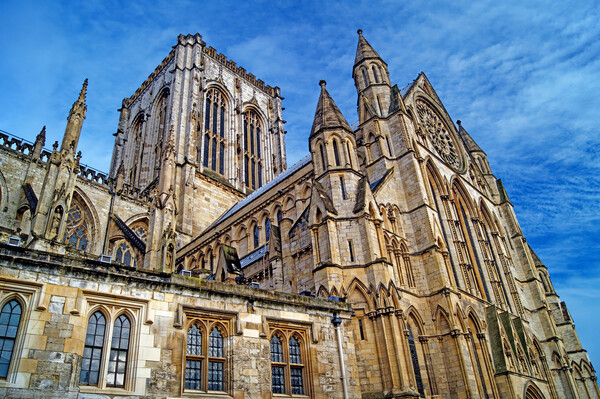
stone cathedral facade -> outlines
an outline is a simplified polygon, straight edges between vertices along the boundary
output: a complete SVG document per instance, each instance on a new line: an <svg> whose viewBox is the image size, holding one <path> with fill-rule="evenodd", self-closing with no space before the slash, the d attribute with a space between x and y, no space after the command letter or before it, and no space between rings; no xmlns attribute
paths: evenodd
<svg viewBox="0 0 600 399"><path fill-rule="evenodd" d="M494 175L485 154L461 124L453 122L424 73L402 90L390 81L387 65L360 32L352 74L357 92L358 122L349 125L322 81L312 129L306 133L310 152L301 161L287 167L281 93L204 43L200 35L180 35L171 52L132 96L123 99L109 174L83 166L78 143L86 113L87 80L70 112L62 142L45 149L45 128L32 143L0 132L0 396L12 398L173 398L177 397L244 398L600 398L595 372L579 340L567 308L554 290L548 270L525 240L502 182Z"/></svg>

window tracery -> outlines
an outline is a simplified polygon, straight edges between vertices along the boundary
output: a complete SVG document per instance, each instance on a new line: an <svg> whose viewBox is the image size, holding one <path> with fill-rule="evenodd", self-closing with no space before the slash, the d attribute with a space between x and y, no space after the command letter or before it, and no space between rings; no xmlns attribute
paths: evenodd
<svg viewBox="0 0 600 399"><path fill-rule="evenodd" d="M89 229L90 223L86 214L84 206L74 198L68 213L67 218L65 241L68 244L74 247L75 249L84 251L87 249L91 236Z"/></svg>
<svg viewBox="0 0 600 399"><path fill-rule="evenodd" d="M227 355L225 349L225 340L228 335L226 330L221 324L214 320L205 320L197 319L193 320L187 331L185 358L184 386L186 390L203 391L217 391L221 392L226 391L228 386L226 377Z"/></svg>
<svg viewBox="0 0 600 399"><path fill-rule="evenodd" d="M225 147L227 141L225 137L226 115L226 102L224 94L219 89L212 89L208 91L206 98L205 107L204 133L202 141L203 155L202 160L203 166L211 169L224 176L225 172L224 168L225 162Z"/></svg>
<svg viewBox="0 0 600 399"><path fill-rule="evenodd" d="M305 352L303 348L303 341L298 332L290 331L281 331L277 330L272 336L270 341L271 359L272 383L272 392L277 394L302 395L306 395L305 382Z"/></svg>
<svg viewBox="0 0 600 399"><path fill-rule="evenodd" d="M253 190L261 187L263 182L262 173L262 146L261 139L262 129L260 119L256 111L251 109L243 113L243 129L245 180L245 186Z"/></svg>

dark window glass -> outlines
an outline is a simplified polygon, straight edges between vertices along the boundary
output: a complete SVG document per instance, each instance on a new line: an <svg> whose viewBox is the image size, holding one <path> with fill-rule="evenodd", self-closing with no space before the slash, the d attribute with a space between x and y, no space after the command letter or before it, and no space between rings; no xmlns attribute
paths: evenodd
<svg viewBox="0 0 600 399"><path fill-rule="evenodd" d="M257 170L258 178L258 186L259 188L262 187L262 165L259 161L258 166L258 172Z"/></svg>
<svg viewBox="0 0 600 399"><path fill-rule="evenodd" d="M106 323L105 318L99 310L91 316L88 323L81 369L80 380L80 384L91 385L97 385L99 377L100 365L102 358L102 353Z"/></svg>
<svg viewBox="0 0 600 399"><path fill-rule="evenodd" d="M372 69L373 74L375 83L379 83L379 80L377 72L375 66L373 66Z"/></svg>
<svg viewBox="0 0 600 399"><path fill-rule="evenodd" d="M348 241L348 243L350 259L351 262L354 262L354 258L352 242L350 241Z"/></svg>
<svg viewBox="0 0 600 399"><path fill-rule="evenodd" d="M386 141L388 149L388 152L390 156L392 156L392 152L390 143L389 138L388 136L385 136Z"/></svg>
<svg viewBox="0 0 600 399"><path fill-rule="evenodd" d="M130 321L125 315L121 315L116 319L114 326L109 361L107 379L107 386L123 387L124 385L128 358L128 353L130 334Z"/></svg>
<svg viewBox="0 0 600 399"><path fill-rule="evenodd" d="M223 363L221 362L209 361L208 389L210 391L223 391Z"/></svg>
<svg viewBox="0 0 600 399"><path fill-rule="evenodd" d="M300 395L304 394L303 387L303 385L302 368L294 368L292 367L290 371L291 371L291 378L292 394Z"/></svg>
<svg viewBox="0 0 600 399"><path fill-rule="evenodd" d="M346 195L344 182L343 177L340 177L340 184L342 199L346 200Z"/></svg>
<svg viewBox="0 0 600 399"><path fill-rule="evenodd" d="M200 356L202 351L202 334L200 330L196 325L192 325L188 331L187 339L186 354L194 356Z"/></svg>
<svg viewBox="0 0 600 399"><path fill-rule="evenodd" d="M257 156L260 157L261 157L261 149L260 132L261 134L259 126L257 127L256 130L256 140Z"/></svg>
<svg viewBox="0 0 600 399"><path fill-rule="evenodd" d="M424 396L424 388L421 375L419 362L416 348L413 335L412 330L409 324L407 324L409 334L408 339L410 352L413 365L416 383L418 391L420 396Z"/></svg>
<svg viewBox="0 0 600 399"><path fill-rule="evenodd" d="M201 377L202 367L202 362L199 360L194 360L186 359L185 382L185 389L200 390Z"/></svg>
<svg viewBox="0 0 600 399"><path fill-rule="evenodd" d="M277 214L277 218L278 226L282 227L281 226L281 221L283 218L283 212L280 210L278 210Z"/></svg>
<svg viewBox="0 0 600 399"><path fill-rule="evenodd" d="M292 337L289 342L289 351L290 363L298 364L302 364L301 359L300 346L298 340L294 337Z"/></svg>
<svg viewBox="0 0 600 399"><path fill-rule="evenodd" d="M205 130L208 131L210 127L210 100L208 97L206 101L205 121Z"/></svg>
<svg viewBox="0 0 600 399"><path fill-rule="evenodd" d="M319 147L321 159L323 169L326 169L327 167L326 163L325 158L324 150L322 145L319 145Z"/></svg>
<svg viewBox="0 0 600 399"><path fill-rule="evenodd" d="M274 335L271 340L270 346L271 348L271 361L274 362L279 362L279 363L283 362L283 352L282 343L280 339L277 335Z"/></svg>
<svg viewBox="0 0 600 399"><path fill-rule="evenodd" d="M248 133L247 135L248 127L248 122L246 121L244 121L244 150L247 151L248 151Z"/></svg>
<svg viewBox="0 0 600 399"><path fill-rule="evenodd" d="M4 305L0 314L0 378L6 378L10 364L22 312L20 304L16 300L12 300Z"/></svg>
<svg viewBox="0 0 600 399"><path fill-rule="evenodd" d="M210 141L210 137L208 133L204 135L204 150L203 165L204 167L208 167L209 163L209 153Z"/></svg>
<svg viewBox="0 0 600 399"><path fill-rule="evenodd" d="M265 233L266 241L268 242L270 237L271 223L269 218L267 218L265 222Z"/></svg>
<svg viewBox="0 0 600 399"><path fill-rule="evenodd" d="M221 142L219 146L220 147L219 152L219 172L220 174L224 174L224 151L225 147L223 142Z"/></svg>
<svg viewBox="0 0 600 399"><path fill-rule="evenodd" d="M280 366L272 366L272 393L285 393L285 385L284 372L284 368Z"/></svg>
<svg viewBox="0 0 600 399"><path fill-rule="evenodd" d="M257 248L259 244L259 231L258 226L255 226L254 229L254 237L253 235L254 241L254 248Z"/></svg>
<svg viewBox="0 0 600 399"><path fill-rule="evenodd" d="M249 136L250 144L250 152L253 156L255 154L254 139L254 125L250 125L250 132Z"/></svg>
<svg viewBox="0 0 600 399"><path fill-rule="evenodd" d="M362 73L365 87L366 86L368 86L368 79L366 73L367 72L363 69L362 68Z"/></svg>
<svg viewBox="0 0 600 399"><path fill-rule="evenodd" d="M248 187L250 187L249 174L249 158L247 154L245 157L245 169L244 167L245 173L245 185Z"/></svg>
<svg viewBox="0 0 600 399"><path fill-rule="evenodd" d="M211 169L216 171L217 167L217 158L216 160L217 154L217 142L216 138L213 138L212 143L211 165Z"/></svg>
<svg viewBox="0 0 600 399"><path fill-rule="evenodd" d="M340 166L340 162L338 148L337 141L334 140L333 142L333 146L334 156L336 166Z"/></svg>
<svg viewBox="0 0 600 399"><path fill-rule="evenodd" d="M256 188L256 163L254 159L251 162L251 168L252 186L252 190L255 190Z"/></svg>
<svg viewBox="0 0 600 399"><path fill-rule="evenodd" d="M223 338L221 332L217 328L213 328L209 336L209 357L223 357Z"/></svg>
<svg viewBox="0 0 600 399"><path fill-rule="evenodd" d="M222 107L220 107L220 127L219 131L220 133L220 137L224 138L225 130L224 125L225 113L225 109L222 105Z"/></svg>
<svg viewBox="0 0 600 399"><path fill-rule="evenodd" d="M218 107L216 101L215 103L213 103L212 127L212 131L215 135L217 132L217 123Z"/></svg>

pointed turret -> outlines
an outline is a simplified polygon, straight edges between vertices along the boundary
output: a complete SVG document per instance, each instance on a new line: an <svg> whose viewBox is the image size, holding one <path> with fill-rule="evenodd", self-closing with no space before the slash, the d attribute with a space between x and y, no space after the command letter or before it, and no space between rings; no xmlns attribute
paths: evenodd
<svg viewBox="0 0 600 399"><path fill-rule="evenodd" d="M367 41L362 34L362 30L360 28L357 32L359 36L355 60L354 68L360 63L365 60L370 59L376 59L382 63L387 66L387 65L379 55Z"/></svg>
<svg viewBox="0 0 600 399"><path fill-rule="evenodd" d="M479 146L462 125L460 120L456 120L459 127L458 132L460 137L464 144L466 148L477 164L484 175L491 175L492 173L486 154Z"/></svg>
<svg viewBox="0 0 600 399"><path fill-rule="evenodd" d="M37 136L34 144L34 148L32 156L32 159L35 160L39 159L40 156L42 151L45 144L46 136L46 126L43 126L42 130L40 132Z"/></svg>
<svg viewBox="0 0 600 399"><path fill-rule="evenodd" d="M459 127L459 134L469 152L480 152L484 154L485 156L485 153L478 145L474 140L464 128L462 125L460 120L456 120Z"/></svg>
<svg viewBox="0 0 600 399"><path fill-rule="evenodd" d="M352 129L331 97L326 88L326 81L320 80L321 91L316 110L310 136L312 137L323 130L328 129L336 129L340 128L352 132Z"/></svg>
<svg viewBox="0 0 600 399"><path fill-rule="evenodd" d="M364 37L360 29L357 31L359 36L353 71L353 76L358 95L359 95L358 102L359 121L361 123L373 116L386 117L389 112L392 92L387 65L379 55L367 41Z"/></svg>
<svg viewBox="0 0 600 399"><path fill-rule="evenodd" d="M85 119L87 109L86 102L85 104L88 81L86 78L78 98L74 103L67 119L68 120L61 146L61 152L68 150L72 145L74 153L76 150L82 127L83 120Z"/></svg>

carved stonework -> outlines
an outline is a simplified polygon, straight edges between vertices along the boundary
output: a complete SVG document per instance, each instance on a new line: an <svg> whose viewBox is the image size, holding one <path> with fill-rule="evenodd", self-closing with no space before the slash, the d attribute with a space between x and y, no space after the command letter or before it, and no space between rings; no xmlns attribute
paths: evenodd
<svg viewBox="0 0 600 399"><path fill-rule="evenodd" d="M450 131L443 121L431 107L425 102L421 100L417 100L416 107L420 121L426 131L429 138L440 157L453 169L457 171L461 171L463 167L462 158L452 137Z"/></svg>

